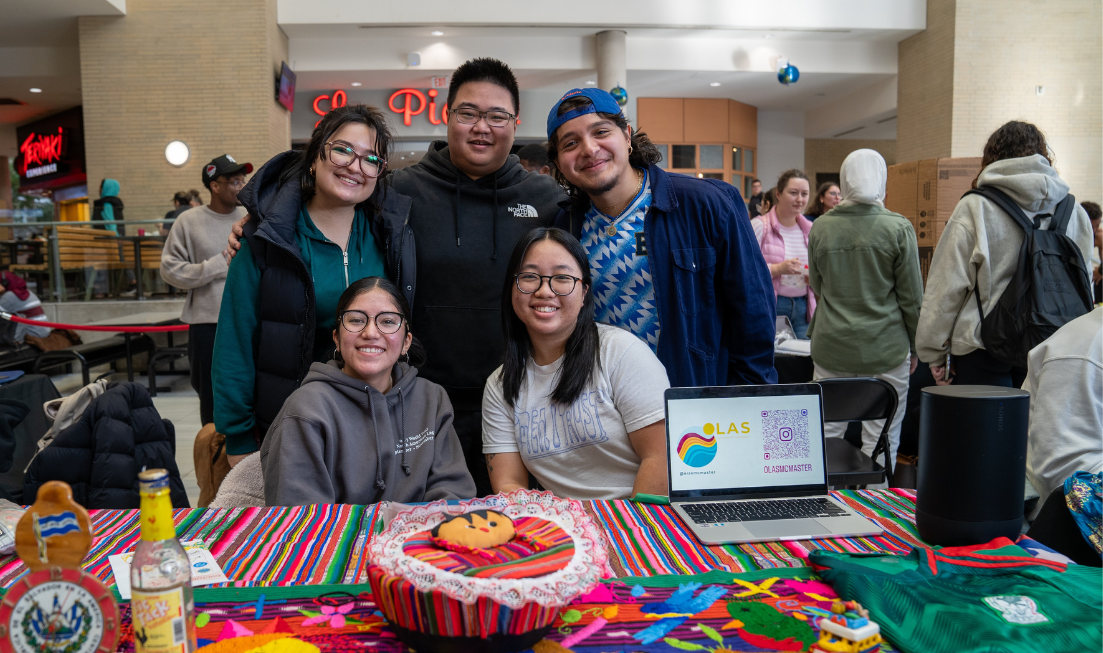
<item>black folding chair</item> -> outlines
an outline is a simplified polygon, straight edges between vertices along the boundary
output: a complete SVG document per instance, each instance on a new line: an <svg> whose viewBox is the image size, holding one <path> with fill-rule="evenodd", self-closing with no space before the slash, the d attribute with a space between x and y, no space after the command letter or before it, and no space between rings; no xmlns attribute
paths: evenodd
<svg viewBox="0 0 1103 653"><path fill-rule="evenodd" d="M893 480L892 462L889 458L888 433L898 406L898 392L892 385L881 379L860 377L825 379L818 381L823 392L824 422L847 422L885 419L884 425L871 457L841 437L826 438L826 449L828 480L829 486L859 486L881 483L887 479L891 487ZM876 458L883 453L884 465L877 463Z"/></svg>

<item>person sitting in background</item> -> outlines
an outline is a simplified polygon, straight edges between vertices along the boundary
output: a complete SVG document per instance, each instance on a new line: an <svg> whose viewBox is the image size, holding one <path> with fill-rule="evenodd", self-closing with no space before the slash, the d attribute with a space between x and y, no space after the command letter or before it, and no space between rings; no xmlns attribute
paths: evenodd
<svg viewBox="0 0 1103 653"><path fill-rule="evenodd" d="M1028 370L995 359L985 350L981 335L981 319L993 311L1017 269L1025 233L1017 221L988 199L972 193L961 198L945 227L931 261L916 338L918 358L927 363L937 384L990 385L1019 388ZM994 131L984 148L980 172L972 186L991 186L1003 192L1022 209L1028 219L1038 218L1039 228L1048 229L1052 221L1051 213L1069 192L1069 186L1054 170L1044 134L1034 125L1013 120ZM1090 223L1084 209L1076 205L1065 232L1079 248L1088 275L1092 241ZM952 368L946 368L947 354L953 354Z"/></svg>
<svg viewBox="0 0 1103 653"><path fill-rule="evenodd" d="M808 254L808 234L813 224L803 216L802 212L808 200L809 184L806 176L800 170L792 169L782 174L778 182L776 204L759 217L750 221L772 278L777 307L776 315L787 317L798 338L805 339L809 323L816 309L816 299L807 282Z"/></svg>
<svg viewBox="0 0 1103 653"><path fill-rule="evenodd" d="M0 296L0 310L24 318L36 321L48 321L38 296L27 289L25 281L20 277L8 271L2 271L0 275L0 286L4 292ZM14 344L22 344L27 335L42 338L48 337L52 328L44 326L37 326L3 320L5 325L13 325L7 327L11 331L4 334L0 341L10 346Z"/></svg>
<svg viewBox="0 0 1103 653"><path fill-rule="evenodd" d="M192 198L189 191L179 191L174 194L173 201L174 208L165 214L165 220L167 221L176 219L184 212L194 207L191 202ZM165 222L160 225L160 232L162 236L167 236L173 226L173 222Z"/></svg>
<svg viewBox="0 0 1103 653"><path fill-rule="evenodd" d="M112 179L102 179L100 189L100 198L93 202L90 219L93 222L109 223L100 226L119 235L125 235L125 228L120 224L124 219L123 211L124 205L122 201L118 196L120 189L119 181Z"/></svg>
<svg viewBox="0 0 1103 653"><path fill-rule="evenodd" d="M813 222L820 216L835 208L841 200L842 196L839 185L832 182L825 182L819 186L815 195L804 216Z"/></svg>
<svg viewBox="0 0 1103 653"><path fill-rule="evenodd" d="M519 149L517 153L522 167L527 171L545 175L551 175L551 170L548 161L547 148L547 144L528 144Z"/></svg>
<svg viewBox="0 0 1103 653"><path fill-rule="evenodd" d="M763 199L762 185L760 179L753 179L751 187L751 195L747 200L748 212L750 218L758 217L761 213L761 206Z"/></svg>
<svg viewBox="0 0 1103 653"><path fill-rule="evenodd" d="M337 326L331 334L337 350L329 363L314 362L302 384L285 402L260 450L265 505L364 504L392 501L402 503L473 498L476 491L452 423L454 410L443 387L419 377L416 366L424 362L424 352L410 331L408 303L393 282L375 276L354 281L342 294L335 309Z"/></svg>
<svg viewBox="0 0 1103 653"><path fill-rule="evenodd" d="M923 291L915 231L907 218L883 208L888 171L884 159L875 150L861 149L851 153L841 165L842 202L813 225L808 239L809 282L819 301L809 329L815 381L827 378L854 377L874 377L889 382L898 392L899 403L888 433L888 467L892 469L900 441L901 424L906 411L910 376L919 361L913 353ZM871 456L884 425L883 420L862 422L863 452ZM847 423L827 423L824 428L826 437L842 437Z"/></svg>
<svg viewBox="0 0 1103 653"><path fill-rule="evenodd" d="M528 487L530 472L542 486L558 496L577 499L623 499L638 493L667 494L664 392L669 386L663 365L644 341L620 327L595 323L591 274L585 250L576 238L559 228L536 228L520 241L511 256L502 293L502 311L506 345L502 364L486 382L483 403L483 447L494 493Z"/></svg>

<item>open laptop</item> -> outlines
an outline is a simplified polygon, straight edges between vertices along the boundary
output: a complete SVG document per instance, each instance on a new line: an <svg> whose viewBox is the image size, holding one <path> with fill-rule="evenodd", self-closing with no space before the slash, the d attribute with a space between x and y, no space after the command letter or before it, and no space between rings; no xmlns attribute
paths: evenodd
<svg viewBox="0 0 1103 653"><path fill-rule="evenodd" d="M823 431L821 387L817 384L674 388L665 391L669 494L672 507L702 543L710 544L807 539L881 534L884 530L829 496Z"/></svg>

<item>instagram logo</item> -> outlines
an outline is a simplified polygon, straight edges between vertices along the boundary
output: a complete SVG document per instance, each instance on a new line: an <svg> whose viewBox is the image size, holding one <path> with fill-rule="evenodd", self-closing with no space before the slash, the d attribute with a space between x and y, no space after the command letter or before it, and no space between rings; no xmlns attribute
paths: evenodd
<svg viewBox="0 0 1103 653"><path fill-rule="evenodd" d="M778 432L780 441L792 441L793 437L793 432L792 428L788 427L781 427Z"/></svg>

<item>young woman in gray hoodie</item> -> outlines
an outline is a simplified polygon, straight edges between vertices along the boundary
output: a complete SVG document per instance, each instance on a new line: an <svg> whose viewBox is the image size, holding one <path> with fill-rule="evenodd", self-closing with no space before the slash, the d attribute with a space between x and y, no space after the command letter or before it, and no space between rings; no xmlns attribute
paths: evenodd
<svg viewBox="0 0 1103 653"><path fill-rule="evenodd" d="M415 366L425 358L408 325L409 307L403 295L389 280L372 276L350 284L339 299L333 340L336 346L334 361L313 364L299 389L289 397L268 432L260 452L266 505L367 504L383 501L411 502L472 498L476 487L469 473L453 425L453 408L443 387L419 377Z"/></svg>

